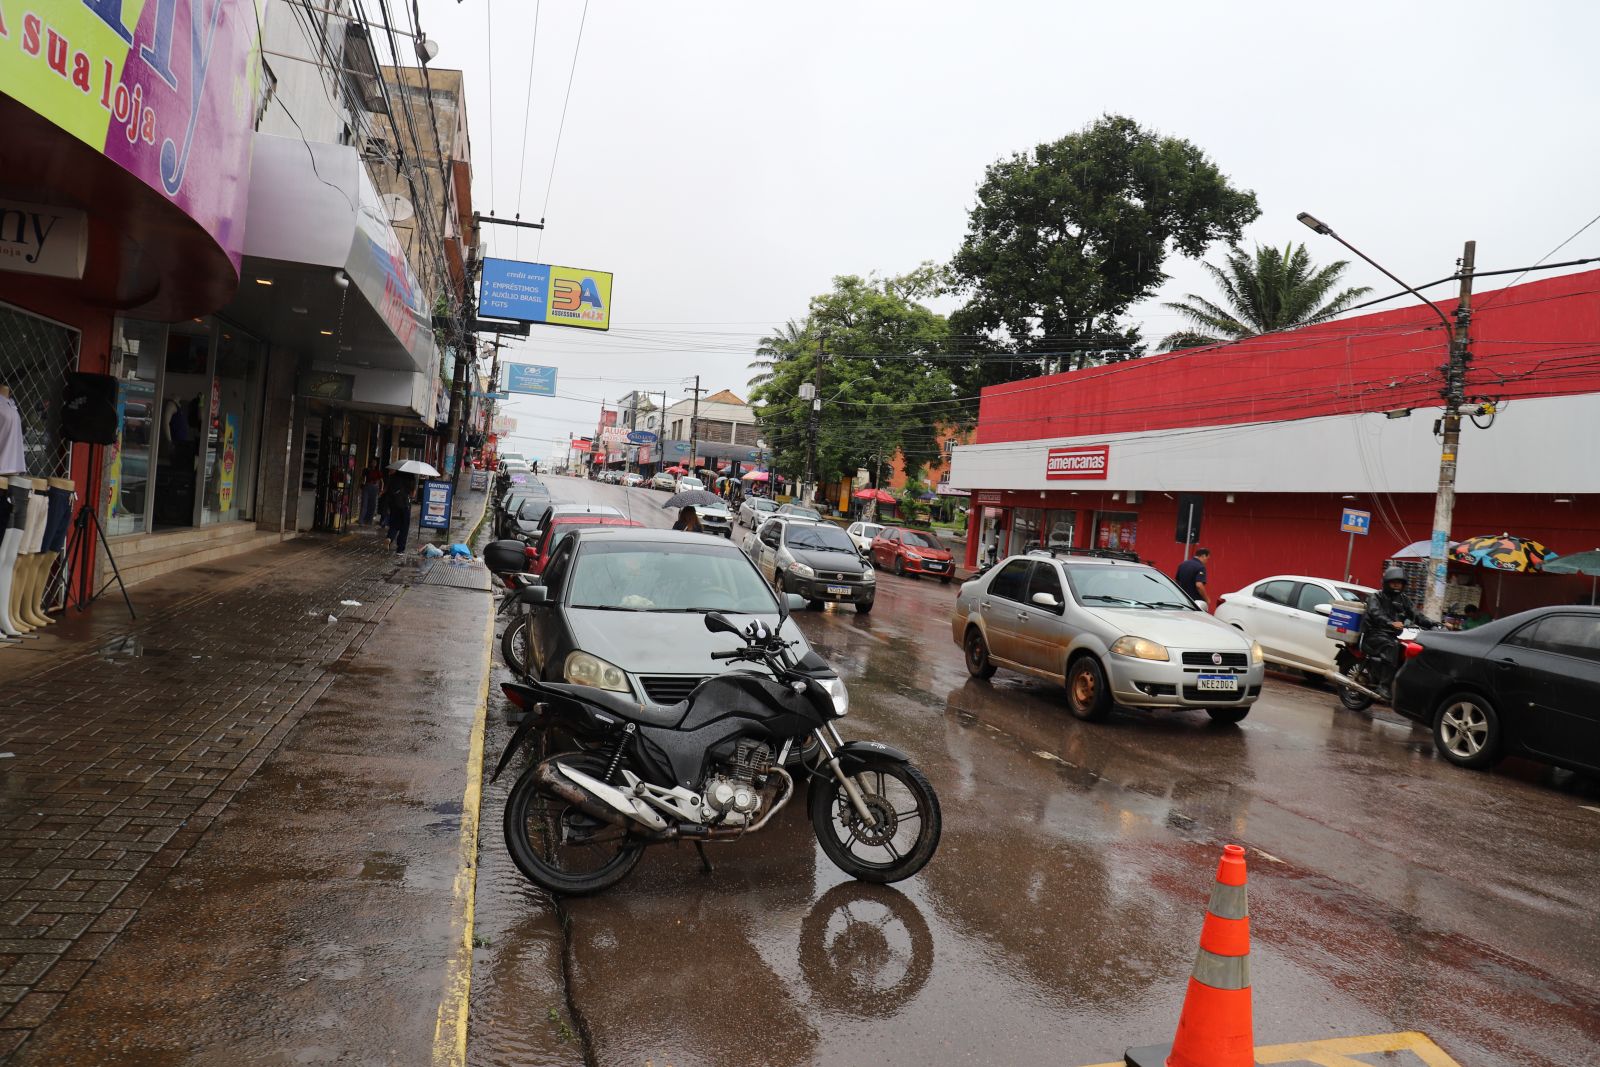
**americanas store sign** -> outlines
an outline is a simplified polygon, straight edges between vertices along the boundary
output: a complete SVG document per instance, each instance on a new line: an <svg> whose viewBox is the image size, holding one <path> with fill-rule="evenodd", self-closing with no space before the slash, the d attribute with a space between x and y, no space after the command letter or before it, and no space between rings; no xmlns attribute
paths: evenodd
<svg viewBox="0 0 1600 1067"><path fill-rule="evenodd" d="M1052 448L1047 452L1046 480L1072 480L1076 479L1103 480L1108 474L1109 446L1079 446L1075 447Z"/></svg>
<svg viewBox="0 0 1600 1067"><path fill-rule="evenodd" d="M123 168L176 205L209 232L237 266L241 259L253 120L260 93L259 15L254 0L0 0L0 90Z"/></svg>

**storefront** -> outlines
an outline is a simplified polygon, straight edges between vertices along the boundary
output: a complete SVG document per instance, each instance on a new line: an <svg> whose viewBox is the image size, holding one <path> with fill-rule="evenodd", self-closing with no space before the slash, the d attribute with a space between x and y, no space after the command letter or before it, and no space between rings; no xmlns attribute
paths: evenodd
<svg viewBox="0 0 1600 1067"><path fill-rule="evenodd" d="M0 279L0 382L16 401L27 444L25 470L0 473L70 483L78 502L90 501L111 530L133 535L165 524L210 525L249 515L253 507L253 451L259 428L262 355L252 338L213 316L238 289L252 130L262 88L256 12L252 4L219 0L206 26L190 25L198 10L185 5L54 4L46 15L7 10L8 32L0 33ZM62 415L69 374L93 374L98 380L74 379L74 389L96 396L114 394L123 424L114 441L89 442L90 431ZM68 583L63 565L54 570L46 603L59 604ZM78 590L92 585L91 566L73 578ZM182 44L192 39L208 42L202 58ZM180 415L163 423L161 408L170 404Z"/></svg>
<svg viewBox="0 0 1600 1067"><path fill-rule="evenodd" d="M969 538L967 565L1041 546L1127 549L1169 573L1197 546L1209 547L1213 588L1228 592L1272 574L1307 574L1375 583L1383 564L1403 546L1429 539L1440 458L1438 374L1444 343L1435 317L1421 308L1372 315L1209 349L1153 356L1110 367L991 387L983 393L975 443L954 449L952 484L971 491L974 536ZM1600 271L1537 282L1479 297L1468 394L1483 409L1463 426L1453 533L1457 537L1510 533L1539 540L1561 553L1600 545L1600 375ZM1505 583L1503 610L1539 600L1588 598L1585 582L1549 575L1538 582ZM1347 533L1340 521L1350 509L1370 517L1366 533Z"/></svg>

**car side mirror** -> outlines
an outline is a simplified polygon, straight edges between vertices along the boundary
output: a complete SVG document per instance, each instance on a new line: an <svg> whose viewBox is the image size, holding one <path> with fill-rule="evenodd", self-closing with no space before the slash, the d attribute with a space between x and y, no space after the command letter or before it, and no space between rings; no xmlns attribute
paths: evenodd
<svg viewBox="0 0 1600 1067"><path fill-rule="evenodd" d="M1314 606L1313 611L1318 614L1324 616L1331 616L1332 610L1332 603L1321 603Z"/></svg>
<svg viewBox="0 0 1600 1067"><path fill-rule="evenodd" d="M711 633L728 633L743 636L742 632L734 623L721 613L711 612L704 616L704 626Z"/></svg>
<svg viewBox="0 0 1600 1067"><path fill-rule="evenodd" d="M1052 593L1046 592L1039 592L1032 595L1031 600L1033 604L1046 608L1054 610L1061 606L1059 601Z"/></svg>
<svg viewBox="0 0 1600 1067"><path fill-rule="evenodd" d="M548 603L548 588L542 584L530 584L521 590L516 596L519 603L530 605Z"/></svg>

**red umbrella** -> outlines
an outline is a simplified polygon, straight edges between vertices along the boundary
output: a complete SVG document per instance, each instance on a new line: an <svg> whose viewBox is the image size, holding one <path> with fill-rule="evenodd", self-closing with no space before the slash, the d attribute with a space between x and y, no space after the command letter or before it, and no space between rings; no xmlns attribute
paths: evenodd
<svg viewBox="0 0 1600 1067"><path fill-rule="evenodd" d="M686 475L689 471L681 466L675 465L665 469L665 473L668 473L678 475Z"/></svg>
<svg viewBox="0 0 1600 1067"><path fill-rule="evenodd" d="M896 499L893 495L881 489L866 488L853 493L853 498L859 500L875 500L879 503L894 503Z"/></svg>
<svg viewBox="0 0 1600 1067"><path fill-rule="evenodd" d="M768 472L764 471L752 471L746 473L742 476L742 480L749 482L766 482L770 480L770 476Z"/></svg>

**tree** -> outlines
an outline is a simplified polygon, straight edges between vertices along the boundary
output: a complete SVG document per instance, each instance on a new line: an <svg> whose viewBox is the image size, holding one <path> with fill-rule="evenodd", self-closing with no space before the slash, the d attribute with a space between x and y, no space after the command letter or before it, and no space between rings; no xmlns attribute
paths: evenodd
<svg viewBox="0 0 1600 1067"><path fill-rule="evenodd" d="M1182 302L1168 302L1163 305L1189 319L1197 328L1176 332L1163 339L1162 347L1169 350L1213 344L1324 321L1345 310L1350 304L1371 291L1369 287L1353 287L1334 293L1350 263L1341 259L1316 270L1304 246L1291 243L1284 249L1256 246L1253 257L1234 247L1223 266L1203 264L1219 288L1223 306L1192 293Z"/></svg>
<svg viewBox="0 0 1600 1067"><path fill-rule="evenodd" d="M771 335L761 338L755 353L756 358L747 366L753 373L747 385L752 389L771 380L774 367L779 360L793 357L808 349L813 342L805 326L790 319Z"/></svg>
<svg viewBox="0 0 1600 1067"><path fill-rule="evenodd" d="M1127 117L1107 115L1078 132L990 165L980 186L965 237L947 269L950 290L967 296L965 306L951 319L954 330L992 348L1037 358L1039 370L1071 369L1140 354L1138 332L1118 322L1132 304L1155 293L1167 277L1161 268L1170 250L1197 259L1216 241L1237 242L1244 226L1261 214L1253 192L1235 188L1213 162L1192 142L1149 132ZM970 361L960 379L962 392L1015 377L1015 364L989 356Z"/></svg>
<svg viewBox="0 0 1600 1067"><path fill-rule="evenodd" d="M803 475L809 436L810 402L800 399L800 386L816 377L819 346L822 353L821 411L817 439L818 476L823 483L874 465L880 456L886 467L898 449L909 455L932 455L937 449L935 417L955 396L950 379L938 357L947 344L948 322L918 301L935 289L936 271L926 264L905 275L886 278L838 277L831 291L812 298L805 322L792 332L786 327L761 343L775 352L766 378L753 386L751 400L779 470Z"/></svg>

